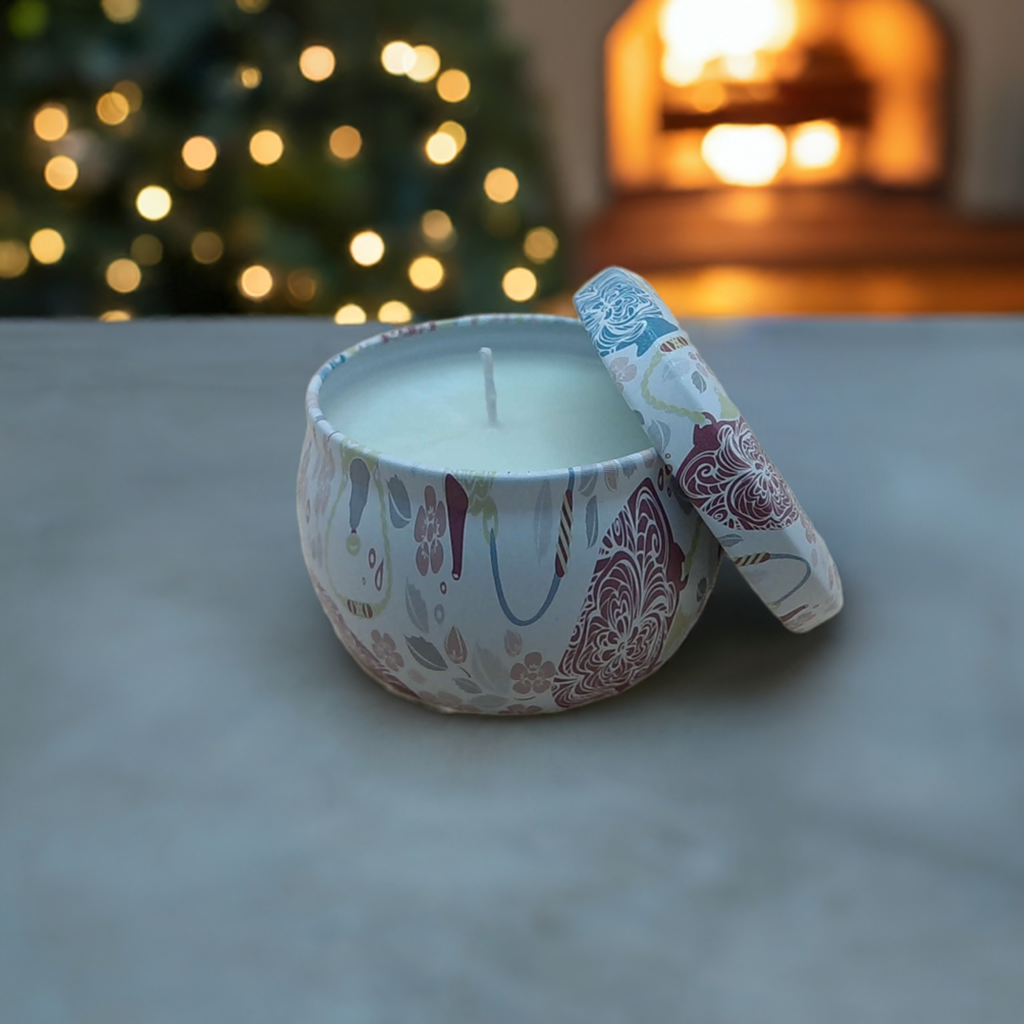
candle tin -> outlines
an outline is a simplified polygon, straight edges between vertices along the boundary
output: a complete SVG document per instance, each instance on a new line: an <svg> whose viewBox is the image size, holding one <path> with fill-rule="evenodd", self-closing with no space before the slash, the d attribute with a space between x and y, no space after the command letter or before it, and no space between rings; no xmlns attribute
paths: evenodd
<svg viewBox="0 0 1024 1024"><path fill-rule="evenodd" d="M410 325L368 338L330 360L313 376L306 393L307 427L296 488L302 552L318 598L340 640L362 669L391 693L442 712L509 715L559 712L623 692L650 676L676 651L699 616L715 582L723 549L653 448L599 464L532 473L481 473L403 462L355 443L329 423L320 408L321 390L334 374L357 374L378 346L434 346L438 353L492 347L497 354L532 334L574 351L592 352L590 337L577 320L552 316L496 315Z"/></svg>

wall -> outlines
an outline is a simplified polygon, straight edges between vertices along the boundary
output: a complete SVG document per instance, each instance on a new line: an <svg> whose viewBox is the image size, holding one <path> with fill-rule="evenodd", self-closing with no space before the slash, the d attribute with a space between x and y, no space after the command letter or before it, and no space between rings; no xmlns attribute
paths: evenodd
<svg viewBox="0 0 1024 1024"><path fill-rule="evenodd" d="M955 31L959 61L955 100L958 133L953 172L953 200L965 210L994 213L1024 213L1024 57L1020 54L1024 31L1024 0L931 0ZM630 0L497 0L510 33L525 47L530 59L534 85L547 118L564 205L569 217L578 221L596 212L607 198L604 177L602 85L603 38Z"/></svg>

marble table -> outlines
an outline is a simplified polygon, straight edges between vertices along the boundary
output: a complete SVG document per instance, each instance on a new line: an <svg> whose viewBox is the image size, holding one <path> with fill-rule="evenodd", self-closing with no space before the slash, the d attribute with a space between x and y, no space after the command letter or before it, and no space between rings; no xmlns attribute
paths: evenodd
<svg viewBox="0 0 1024 1024"><path fill-rule="evenodd" d="M695 632L669 667L628 695L557 717L520 720L441 717L390 697L356 671L318 608L299 554L293 502L306 380L324 359L371 330L275 319L93 323L0 322L0 1020L14 1024L282 1024L620 1024L1020 1023L1024 1005L1024 319L693 322L691 332L826 537L845 577L847 605L839 619L807 636L788 635L728 568Z"/></svg>

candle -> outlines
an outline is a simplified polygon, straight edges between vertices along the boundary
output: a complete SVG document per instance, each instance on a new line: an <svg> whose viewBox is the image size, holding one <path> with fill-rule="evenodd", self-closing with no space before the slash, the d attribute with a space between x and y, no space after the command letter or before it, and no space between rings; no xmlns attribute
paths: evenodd
<svg viewBox="0 0 1024 1024"><path fill-rule="evenodd" d="M488 338L489 346L482 349L468 336L455 351L444 337L431 338L418 346L380 346L377 351L361 353L345 374L332 375L321 395L321 408L329 423L352 441L404 462L504 473L547 471L616 459L651 447L637 416L629 410L580 326L560 324L545 331L542 327L527 336L517 324ZM487 401L487 370L492 363L496 414L492 424Z"/></svg>

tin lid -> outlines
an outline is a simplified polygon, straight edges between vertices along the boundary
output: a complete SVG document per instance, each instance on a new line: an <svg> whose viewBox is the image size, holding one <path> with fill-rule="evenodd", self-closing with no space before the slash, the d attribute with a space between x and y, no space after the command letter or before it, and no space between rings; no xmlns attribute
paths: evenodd
<svg viewBox="0 0 1024 1024"><path fill-rule="evenodd" d="M840 576L824 542L720 384L661 299L644 279L621 268L610 267L595 276L574 295L574 305L602 360L630 407L643 418L643 426L683 494L689 499L757 595L790 631L806 632L835 615L843 604Z"/></svg>

